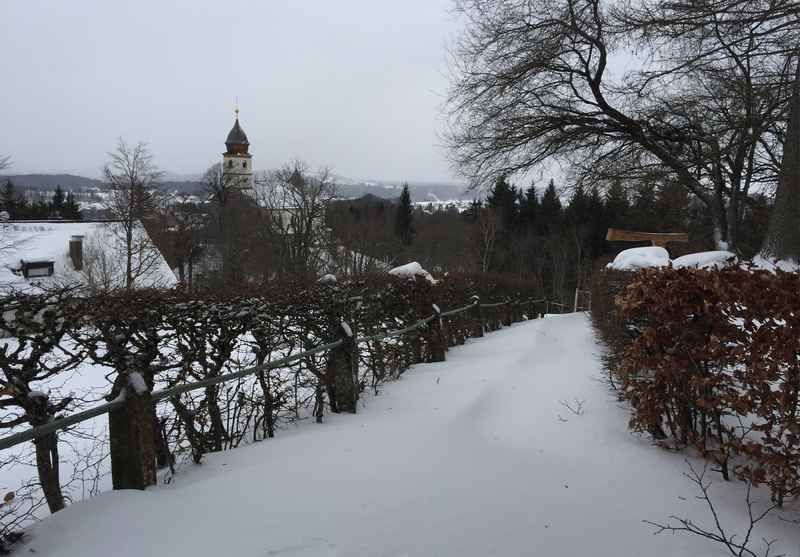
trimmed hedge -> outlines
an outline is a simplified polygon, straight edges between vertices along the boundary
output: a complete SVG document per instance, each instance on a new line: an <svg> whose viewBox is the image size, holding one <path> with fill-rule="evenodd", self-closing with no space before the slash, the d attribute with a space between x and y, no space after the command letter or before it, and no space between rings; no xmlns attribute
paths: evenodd
<svg viewBox="0 0 800 557"><path fill-rule="evenodd" d="M602 308L596 319L605 330L602 339L627 337L611 349L613 361L612 372L618 384L620 396L631 403L631 429L669 438L678 447L692 446L717 463L726 480L733 473L738 477L769 486L777 502L800 495L800 274L728 267L720 270L677 269L670 268L639 270L617 296L614 309Z"/></svg>

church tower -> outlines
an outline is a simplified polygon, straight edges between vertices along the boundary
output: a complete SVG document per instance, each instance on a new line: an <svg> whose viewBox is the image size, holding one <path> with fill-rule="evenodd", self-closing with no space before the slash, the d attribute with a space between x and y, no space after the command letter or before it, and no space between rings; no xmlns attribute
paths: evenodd
<svg viewBox="0 0 800 557"><path fill-rule="evenodd" d="M223 178L225 187L235 189L254 196L254 187L252 161L252 156L249 152L249 141L239 122L239 111L238 106L235 111L236 117L234 124L226 139L226 151L223 155Z"/></svg>

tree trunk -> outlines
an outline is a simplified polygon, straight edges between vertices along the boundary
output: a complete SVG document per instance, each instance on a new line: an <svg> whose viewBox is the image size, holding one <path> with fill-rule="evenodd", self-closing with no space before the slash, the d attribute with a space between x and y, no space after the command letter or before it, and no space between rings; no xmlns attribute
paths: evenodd
<svg viewBox="0 0 800 557"><path fill-rule="evenodd" d="M130 220L127 224L126 235L126 289L131 290L133 286L132 259L133 241L133 231L134 221Z"/></svg>
<svg viewBox="0 0 800 557"><path fill-rule="evenodd" d="M783 155L777 191L763 250L765 256L780 259L800 260L800 58L796 66L790 106L790 115L783 150Z"/></svg>
<svg viewBox="0 0 800 557"><path fill-rule="evenodd" d="M37 469L40 481L50 512L54 513L64 508L64 498L61 490L59 474L58 443L56 433L50 433L35 440Z"/></svg>

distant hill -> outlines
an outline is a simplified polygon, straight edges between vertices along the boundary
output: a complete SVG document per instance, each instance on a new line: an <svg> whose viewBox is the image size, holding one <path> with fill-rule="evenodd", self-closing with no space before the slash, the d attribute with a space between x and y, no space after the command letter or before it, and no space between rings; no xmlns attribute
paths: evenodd
<svg viewBox="0 0 800 557"><path fill-rule="evenodd" d="M52 190L58 185L67 190L77 191L87 189L102 188L103 184L101 180L68 174L24 174L20 175L0 175L0 182L9 179L19 188L27 188L37 190ZM371 195L385 199L396 199L403 189L400 182L365 180L355 180L336 176L337 196L341 198L359 198L365 195ZM413 202L432 202L450 200L470 200L479 195L479 192L466 191L466 187L450 183L428 182L409 182L409 188ZM194 179L180 180L175 179L162 182L162 186L166 191L193 194L203 191L204 185L202 181Z"/></svg>
<svg viewBox="0 0 800 557"><path fill-rule="evenodd" d="M0 175L0 180L4 181L9 178L16 186L22 188L26 187L36 189L53 189L58 185L67 190L75 190L83 188L95 188L103 185L100 180L69 174L25 174L21 175Z"/></svg>

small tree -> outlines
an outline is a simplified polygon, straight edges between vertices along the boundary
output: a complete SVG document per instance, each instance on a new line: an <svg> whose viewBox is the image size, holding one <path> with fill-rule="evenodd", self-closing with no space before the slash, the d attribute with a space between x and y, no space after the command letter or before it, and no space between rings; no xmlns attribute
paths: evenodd
<svg viewBox="0 0 800 557"><path fill-rule="evenodd" d="M399 200L395 223L395 232L401 243L406 248L412 244L415 235L415 231L413 221L413 209L408 184L404 182L402 191Z"/></svg>
<svg viewBox="0 0 800 557"><path fill-rule="evenodd" d="M158 262L159 254L142 227L141 221L152 213L154 191L162 174L157 168L146 144L141 142L134 146L129 145L120 137L115 151L109 153L110 161L104 168L104 173L110 192L106 207L112 216L120 222L119 235L125 256L125 289L132 289L137 278L150 273Z"/></svg>

